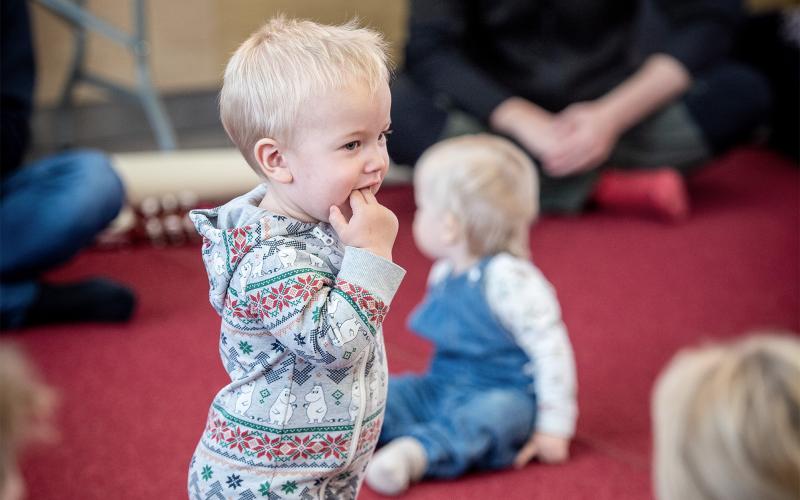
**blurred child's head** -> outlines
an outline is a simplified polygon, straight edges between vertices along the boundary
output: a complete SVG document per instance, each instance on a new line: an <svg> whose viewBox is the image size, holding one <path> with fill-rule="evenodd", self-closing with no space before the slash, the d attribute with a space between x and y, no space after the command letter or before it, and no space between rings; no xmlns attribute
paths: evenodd
<svg viewBox="0 0 800 500"><path fill-rule="evenodd" d="M713 346L680 352L665 370L656 384L653 401L655 443L654 456L655 487L659 500L784 500L796 499L800 490L800 340L788 336L758 335L731 344Z"/></svg>
<svg viewBox="0 0 800 500"><path fill-rule="evenodd" d="M0 342L0 500L13 500L24 498L24 486L17 465L17 453L28 441L52 438L53 430L49 421L54 401L53 392L42 383L20 350Z"/></svg>
<svg viewBox="0 0 800 500"><path fill-rule="evenodd" d="M385 141L390 121L389 69L387 65L386 44L378 33L359 27L353 22L338 26L327 26L308 21L276 17L252 34L235 52L227 66L220 98L221 119L226 130L253 169L269 182L274 194L290 215L306 220L327 220L329 207L336 204L346 212L350 191L367 187L377 192L388 167Z"/></svg>
<svg viewBox="0 0 800 500"><path fill-rule="evenodd" d="M529 256L529 227L538 214L538 181L533 163L522 150L506 139L486 134L478 134L447 139L429 148L416 164L414 180L417 209L414 222L414 237L422 252L433 258L447 257L446 247L459 242L465 243L467 251L475 258L505 252L521 257Z"/></svg>

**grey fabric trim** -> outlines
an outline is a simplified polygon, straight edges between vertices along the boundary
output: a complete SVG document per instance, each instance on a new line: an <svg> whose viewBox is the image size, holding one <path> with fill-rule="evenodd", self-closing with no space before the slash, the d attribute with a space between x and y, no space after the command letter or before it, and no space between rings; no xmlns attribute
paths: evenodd
<svg viewBox="0 0 800 500"><path fill-rule="evenodd" d="M377 294L387 304L391 302L405 274L405 270L392 262L363 249L349 246L345 248L344 256L338 278L345 280L367 289L371 292Z"/></svg>

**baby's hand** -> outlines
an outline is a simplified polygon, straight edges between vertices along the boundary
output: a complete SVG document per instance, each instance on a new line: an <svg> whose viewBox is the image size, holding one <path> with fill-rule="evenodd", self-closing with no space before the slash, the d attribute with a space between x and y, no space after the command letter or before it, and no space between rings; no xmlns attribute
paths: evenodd
<svg viewBox="0 0 800 500"><path fill-rule="evenodd" d="M329 221L345 245L361 248L392 261L392 249L398 230L398 219L392 211L378 203L373 193L368 189L362 189L351 192L349 201L353 212L349 222L335 205L330 208Z"/></svg>
<svg viewBox="0 0 800 500"><path fill-rule="evenodd" d="M524 467L532 458L537 457L541 462L552 464L562 463L567 460L569 453L569 439L537 432L533 434L526 444L518 453L514 461L514 467L519 468Z"/></svg>

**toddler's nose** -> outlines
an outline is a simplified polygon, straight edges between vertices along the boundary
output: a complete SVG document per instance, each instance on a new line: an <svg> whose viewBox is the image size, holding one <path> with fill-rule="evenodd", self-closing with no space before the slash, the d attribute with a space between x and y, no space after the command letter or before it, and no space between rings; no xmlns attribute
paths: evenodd
<svg viewBox="0 0 800 500"><path fill-rule="evenodd" d="M367 173L380 172L382 177L388 169L389 160L388 155L384 150L377 149L379 150L374 151L370 158L369 158L365 167L365 172Z"/></svg>

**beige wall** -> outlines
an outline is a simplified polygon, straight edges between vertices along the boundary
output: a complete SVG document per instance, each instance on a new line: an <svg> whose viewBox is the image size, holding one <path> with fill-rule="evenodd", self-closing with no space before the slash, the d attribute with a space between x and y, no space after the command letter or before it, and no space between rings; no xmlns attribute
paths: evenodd
<svg viewBox="0 0 800 500"><path fill-rule="evenodd" d="M369 0L151 0L147 4L147 20L152 51L151 60L154 83L161 92L169 93L190 90L217 88L228 56L244 38L270 16L282 12L290 16L307 18L326 23L339 23L358 16L364 24L384 33L392 47L392 57L398 61L405 33L407 1L403 0L376 1ZM52 104L58 97L69 67L73 50L71 32L67 24L39 5L34 3L32 11L38 70L37 100L44 105ZM91 34L87 48L87 67L92 71L113 80L129 84L135 81L133 59L125 49L104 37ZM87 7L95 15L127 31L132 27L132 9L130 0L88 0ZM81 89L78 93L80 99L102 99L102 94Z"/></svg>

